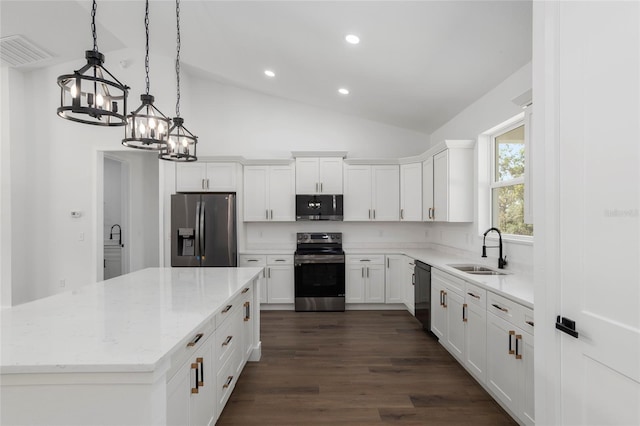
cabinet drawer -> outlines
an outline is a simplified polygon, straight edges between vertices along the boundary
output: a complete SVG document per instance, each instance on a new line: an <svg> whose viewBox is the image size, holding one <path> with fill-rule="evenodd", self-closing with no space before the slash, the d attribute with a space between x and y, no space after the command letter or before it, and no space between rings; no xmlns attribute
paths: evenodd
<svg viewBox="0 0 640 426"><path fill-rule="evenodd" d="M242 322L242 312L240 300L238 300L237 306L234 306L229 312L230 315L222 325L217 328L215 335L215 354L214 354L217 366L224 364L230 355L238 346L242 346L241 326Z"/></svg>
<svg viewBox="0 0 640 426"><path fill-rule="evenodd" d="M166 377L171 378L178 370L197 351L215 330L215 318L213 318L199 328L199 330L191 334L175 352L171 356L171 366L169 371Z"/></svg>
<svg viewBox="0 0 640 426"><path fill-rule="evenodd" d="M217 400L217 412L221 413L233 390L238 377L234 367L235 363L234 361L239 353L235 347L226 361L218 371L216 375L216 381L217 391L215 392Z"/></svg>
<svg viewBox="0 0 640 426"><path fill-rule="evenodd" d="M482 309L486 309L486 302L487 294L486 290L475 285L470 283L466 283L465 297L465 301L469 304L474 304Z"/></svg>
<svg viewBox="0 0 640 426"><path fill-rule="evenodd" d="M235 311L240 309L242 302L241 303L242 295L238 295L230 301L217 312L215 316L215 320L216 328L219 329L223 326L225 321L232 316Z"/></svg>
<svg viewBox="0 0 640 426"><path fill-rule="evenodd" d="M516 325L532 335L534 334L534 311L531 309L521 305L518 305L519 307L517 314L516 321L517 321Z"/></svg>
<svg viewBox="0 0 640 426"><path fill-rule="evenodd" d="M245 267L262 267L266 266L266 256L262 255L241 254L239 257L239 262L240 266Z"/></svg>
<svg viewBox="0 0 640 426"><path fill-rule="evenodd" d="M281 255L267 255L267 264L271 266L280 265L289 265L293 264L293 255L285 254Z"/></svg>
<svg viewBox="0 0 640 426"><path fill-rule="evenodd" d="M487 294L487 311L492 313L499 317L504 319L510 323L519 327L518 320L520 316L520 309L522 306L510 300L489 291Z"/></svg>
<svg viewBox="0 0 640 426"><path fill-rule="evenodd" d="M385 264L385 255L346 255L346 264Z"/></svg>
<svg viewBox="0 0 640 426"><path fill-rule="evenodd" d="M463 296L467 283L463 280L447 273L434 268L432 268L432 276L436 277L445 282L446 286L452 291L456 293L461 296Z"/></svg>

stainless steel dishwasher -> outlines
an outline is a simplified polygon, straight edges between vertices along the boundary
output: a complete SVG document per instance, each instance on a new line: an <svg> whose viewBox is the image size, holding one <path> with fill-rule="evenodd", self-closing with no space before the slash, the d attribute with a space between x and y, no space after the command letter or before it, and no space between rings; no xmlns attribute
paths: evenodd
<svg viewBox="0 0 640 426"><path fill-rule="evenodd" d="M416 260L415 265L415 286L414 290L415 300L415 316L421 323L424 330L430 335L434 337L436 336L431 332L431 266L422 262Z"/></svg>

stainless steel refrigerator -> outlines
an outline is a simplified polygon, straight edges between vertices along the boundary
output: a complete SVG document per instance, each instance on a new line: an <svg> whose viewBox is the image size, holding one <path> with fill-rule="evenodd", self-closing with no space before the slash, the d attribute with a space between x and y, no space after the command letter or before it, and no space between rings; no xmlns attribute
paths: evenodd
<svg viewBox="0 0 640 426"><path fill-rule="evenodd" d="M236 194L173 194L171 200L171 266L190 266L233 267L237 266L236 213Z"/></svg>

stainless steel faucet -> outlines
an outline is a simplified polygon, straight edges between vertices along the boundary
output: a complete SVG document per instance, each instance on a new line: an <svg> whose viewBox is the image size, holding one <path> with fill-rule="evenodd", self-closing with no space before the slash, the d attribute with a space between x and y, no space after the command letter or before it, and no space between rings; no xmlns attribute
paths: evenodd
<svg viewBox="0 0 640 426"><path fill-rule="evenodd" d="M507 264L506 257L505 255L503 259L502 248L502 242L501 233L498 228L492 227L485 232L483 237L482 256L480 257L487 258L486 251L487 248L499 248L499 252L498 267L499 269L503 269ZM492 246L486 247L486 238L487 234L492 231L496 231L499 236L499 246Z"/></svg>
<svg viewBox="0 0 640 426"><path fill-rule="evenodd" d="M108 238L112 241L114 232L113 231L114 227L118 226L118 232L114 233L119 235L119 245L122 246L122 232L121 228L119 224L114 224L111 228L110 233L110 237Z"/></svg>

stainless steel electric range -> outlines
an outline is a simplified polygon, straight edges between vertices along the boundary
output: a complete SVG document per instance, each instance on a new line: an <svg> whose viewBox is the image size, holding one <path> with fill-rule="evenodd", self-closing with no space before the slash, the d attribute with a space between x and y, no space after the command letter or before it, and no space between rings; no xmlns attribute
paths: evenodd
<svg viewBox="0 0 640 426"><path fill-rule="evenodd" d="M345 256L342 246L342 233L297 233L297 247L294 258L295 272L295 311L345 311Z"/></svg>

